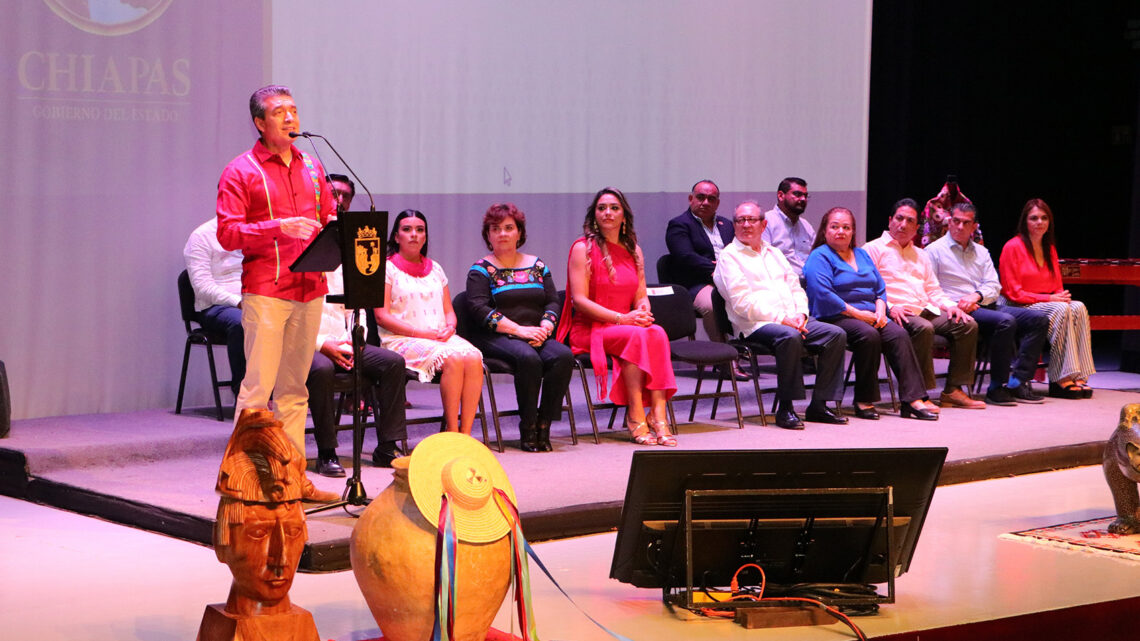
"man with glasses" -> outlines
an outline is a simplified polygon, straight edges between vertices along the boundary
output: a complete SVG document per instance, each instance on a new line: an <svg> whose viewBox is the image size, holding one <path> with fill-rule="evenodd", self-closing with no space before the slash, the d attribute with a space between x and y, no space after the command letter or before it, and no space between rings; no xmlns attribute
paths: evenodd
<svg viewBox="0 0 1140 641"><path fill-rule="evenodd" d="M313 346L320 326L323 298L328 289L323 273L292 272L289 267L336 212L336 204L318 159L312 158L294 146L291 134L300 133L298 110L288 87L270 84L252 93L249 103L250 115L260 136L251 149L233 159L221 173L217 199L217 238L223 250L243 252L241 308L247 366L236 404L237 410L267 408L272 395L275 414L300 455L304 456L308 392L305 383L313 355ZM305 475L304 499L331 502L339 497L334 493L317 490Z"/></svg>
<svg viewBox="0 0 1140 641"><path fill-rule="evenodd" d="M773 246L782 252L803 284L802 268L811 251L815 233L813 226L802 217L810 197L805 179L796 177L787 177L778 184L776 206L766 213L767 226L763 234L763 241Z"/></svg>
<svg viewBox="0 0 1140 641"><path fill-rule="evenodd" d="M1040 311L1021 307L996 305L1001 285L991 257L985 247L975 242L974 235L978 224L976 208L967 201L953 206L947 221L948 233L931 243L925 249L944 292L957 302L958 308L972 316L977 323L982 336L989 340L991 380L984 401L992 405L1011 406L1017 403L1043 403L1043 397L1035 393L1030 386L1047 335L1048 316Z"/></svg>
<svg viewBox="0 0 1140 641"><path fill-rule="evenodd" d="M735 238L722 252L713 275L715 285L726 301L726 310L735 332L753 342L765 345L775 355L777 371L777 400L776 425L786 429L803 429L803 422L796 413L792 401L806 398L803 377L803 349L818 355L817 372L812 399L804 415L806 421L845 425L847 419L831 410L825 403L842 400L842 369L847 334L839 327L809 318L807 297L798 277L781 251L763 240L767 216L755 201L746 201L737 207L734 216Z"/></svg>
<svg viewBox="0 0 1140 641"><path fill-rule="evenodd" d="M671 277L674 282L687 288L694 302L694 308L702 318L705 330L710 339L719 342L724 340L717 330L711 296L713 283L712 276L720 253L725 246L732 242L734 235L733 225L729 220L716 214L720 200L718 187L712 180L697 181L688 197L689 207L685 212L670 220L667 226L666 241L671 260ZM734 374L742 381L747 377L737 370Z"/></svg>
<svg viewBox="0 0 1140 641"><path fill-rule="evenodd" d="M954 407L970 409L985 409L986 403L971 398L963 389L972 383L978 332L978 325L971 316L957 306L957 302L942 290L928 255L914 243L918 227L916 201L905 197L894 205L887 229L881 237L863 245L885 281L890 317L908 331L923 372L925 389L934 389L933 344L935 334L943 335L949 342L950 360L945 386L940 397L941 408Z"/></svg>

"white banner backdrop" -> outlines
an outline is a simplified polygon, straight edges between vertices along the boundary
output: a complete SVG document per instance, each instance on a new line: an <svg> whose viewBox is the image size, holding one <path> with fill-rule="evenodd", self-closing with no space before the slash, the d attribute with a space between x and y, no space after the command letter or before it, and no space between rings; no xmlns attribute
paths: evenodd
<svg viewBox="0 0 1140 641"><path fill-rule="evenodd" d="M562 286L567 248L579 232L591 195L607 184L625 190L635 212L640 243L651 267L664 250L665 221L685 210L688 190L698 179L711 178L721 187L723 216L746 197L771 207L779 180L789 175L807 178L813 197L806 214L813 223L833 204L850 207L862 223L865 196L871 1L811 0L609 0L553 1L483 0L479 2L351 0L334 4L288 0L273 2L273 78L292 86L302 109L302 128L328 136L376 195L377 207L394 213L409 207L426 212L433 233L429 249L450 276L453 295L463 285L467 268L486 252L479 235L482 214L493 201L513 201L528 214L529 251L545 258ZM317 147L331 166L340 165L318 142Z"/></svg>
<svg viewBox="0 0 1140 641"><path fill-rule="evenodd" d="M271 81L293 86L304 129L327 135L375 193L379 209L422 208L432 223L431 251L451 276L453 294L462 289L467 266L486 252L478 235L481 214L492 201L513 200L530 215L528 250L544 257L563 282L565 254L594 191L615 185L629 194L649 264L664 251L664 221L685 209L685 193L698 178L716 179L724 194L723 215L745 196L771 203L776 184L787 174L805 177L813 194L807 217L814 220L833 203L864 211L871 0L553 1L412 2L278 0L272 3L207 0L21 0L9 4L0 49L5 60L0 112L12 151L4 177L0 353L9 373L15 418L173 407L184 338L174 285L186 236L213 212L217 178L226 162L254 142L246 104L252 89ZM203 355L194 353L188 404L209 404ZM334 155L318 147L331 172L342 170Z"/></svg>
<svg viewBox="0 0 1140 641"><path fill-rule="evenodd" d="M177 273L184 268L181 250L191 229L214 213L217 181L224 163L253 142L247 96L264 80L264 10L259 2L227 2L223 0L20 0L7 3L0 47L4 63L0 107L8 153L3 179L3 230L0 234L0 298L4 306L0 335L0 354L9 374L14 418L174 406L184 336L175 288ZM195 363L194 380L206 379L204 359Z"/></svg>
<svg viewBox="0 0 1140 641"><path fill-rule="evenodd" d="M288 0L273 2L273 76L304 95L304 127L330 136L375 191L386 193L591 193L607 183L642 192L686 190L698 177L709 175L733 191L771 191L785 174L801 175L824 190L864 190L871 2L835 0L580 0L387 1L353 0L333 4Z"/></svg>

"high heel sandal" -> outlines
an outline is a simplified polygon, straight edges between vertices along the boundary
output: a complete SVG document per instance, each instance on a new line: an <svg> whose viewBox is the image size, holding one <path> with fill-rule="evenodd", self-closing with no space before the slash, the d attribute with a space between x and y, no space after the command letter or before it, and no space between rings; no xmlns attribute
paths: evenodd
<svg viewBox="0 0 1140 641"><path fill-rule="evenodd" d="M1082 397L1085 399L1092 398L1093 394L1093 389L1088 384L1086 380L1081 382L1075 382L1076 387L1081 391Z"/></svg>
<svg viewBox="0 0 1140 641"><path fill-rule="evenodd" d="M627 417L626 422L627 428L629 429L631 441L639 445L647 445L649 446L656 445L658 441L655 435L650 432L650 428L647 422L643 421L632 424Z"/></svg>
<svg viewBox="0 0 1140 641"><path fill-rule="evenodd" d="M1049 382L1048 397L1068 399L1080 399L1084 398L1084 393L1078 385L1070 381L1063 384L1059 384L1054 382Z"/></svg>
<svg viewBox="0 0 1140 641"><path fill-rule="evenodd" d="M652 419L647 420L652 427L656 436L657 444L666 447L673 447L677 446L677 441L675 437L671 432L668 422L664 421L659 422Z"/></svg>

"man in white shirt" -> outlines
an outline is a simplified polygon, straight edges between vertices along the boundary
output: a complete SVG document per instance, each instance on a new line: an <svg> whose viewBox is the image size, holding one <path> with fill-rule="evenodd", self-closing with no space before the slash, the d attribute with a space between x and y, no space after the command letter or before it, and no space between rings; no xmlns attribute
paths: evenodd
<svg viewBox="0 0 1140 641"><path fill-rule="evenodd" d="M405 407L406 393L405 362L402 356L390 350L368 344L364 345L361 363L354 363L350 327L352 313L340 304L330 303L325 300L312 363L306 382L318 451L316 471L323 476L344 477L345 472L339 461L336 449L338 444L334 397L335 373L351 372L354 366L361 367L365 385L372 387L378 407L376 420L378 445L373 454L373 466L390 468L392 460L402 455L397 442L407 438ZM344 292L342 269L326 274L330 296Z"/></svg>
<svg viewBox="0 0 1140 641"><path fill-rule="evenodd" d="M242 254L240 250L230 251L223 249L217 239L217 217L208 220L192 232L184 248L184 256L190 281L195 294L195 310L198 314L203 328L226 336L227 354L231 375L231 387L236 399L245 371L244 333L242 325L241 297Z"/></svg>
<svg viewBox="0 0 1140 641"><path fill-rule="evenodd" d="M735 239L722 251L713 275L714 283L726 302L726 311L736 333L751 342L763 344L773 352L777 366L777 425L786 429L803 429L803 423L795 411L791 401L806 398L803 380L803 352L805 348L818 355L816 382L812 399L804 415L807 421L844 425L848 420L830 409L825 403L842 399L842 367L846 345L846 333L838 327L809 318L807 297L796 274L782 253L761 238L766 226L765 214L754 200L738 205L734 215Z"/></svg>
<svg viewBox="0 0 1140 641"><path fill-rule="evenodd" d="M802 268L811 251L815 233L813 226L802 217L810 197L805 179L796 177L787 177L778 184L776 206L765 213L766 225L763 235L763 240L781 251L803 284Z"/></svg>
<svg viewBox="0 0 1140 641"><path fill-rule="evenodd" d="M990 384L984 400L989 404L1011 406L1019 403L1041 403L1045 400L1030 387L1047 334L1049 318L1043 312L1025 307L997 305L1001 284L989 251L974 240L978 222L975 206L967 201L954 204L944 222L949 232L923 249L930 259L941 286L948 296L957 300L957 306L976 320L983 336L988 339L990 355Z"/></svg>
<svg viewBox="0 0 1140 641"><path fill-rule="evenodd" d="M985 410L986 404L970 397L962 388L972 383L978 332L977 322L957 306L957 301L945 294L939 284L929 257L913 243L917 230L917 203L906 197L895 204L888 228L881 237L866 244L864 248L871 257L885 282L891 318L908 330L923 373L925 389L930 390L936 386L933 365L933 338L935 333L945 336L950 344L950 362L945 385L940 397L940 406Z"/></svg>

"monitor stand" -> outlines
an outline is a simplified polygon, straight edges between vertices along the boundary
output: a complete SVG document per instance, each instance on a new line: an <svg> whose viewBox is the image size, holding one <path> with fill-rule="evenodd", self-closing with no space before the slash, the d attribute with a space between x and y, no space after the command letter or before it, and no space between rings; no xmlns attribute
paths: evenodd
<svg viewBox="0 0 1140 641"><path fill-rule="evenodd" d="M867 606L894 602L898 545L909 522L905 517L895 518L892 488L888 486L865 488L807 488L718 490L686 490L679 524L680 532L673 540L674 546L683 545L682 569L668 563L663 573L663 600L666 605L680 607L690 610L715 609L728 610L781 608L789 611L788 603L779 601L729 600L725 594L708 593L709 586L694 586L694 532L716 527L718 520L694 519L694 505L737 498L762 502L768 496L773 500L800 497L826 498L837 507L872 504L879 506L868 513L853 515L850 509L842 509L831 518L816 507L810 515L789 514L803 522L797 535L790 565L793 569L805 561L813 536L813 527L829 521L843 523L859 524L863 530L871 528L862 558L868 559L877 554L885 554L887 595L874 593L852 594L866 589L863 583L849 584L861 590L842 591L842 584L828 584L840 588L836 595L820 599L832 606ZM742 552L740 567L748 563L750 545L760 545L758 536L764 524L779 521L786 523L787 519L752 519L748 532L740 542ZM671 587L669 577L683 575L685 579L684 587ZM769 584L763 595L784 591L788 586ZM880 533L885 535L885 550L872 548ZM758 620L779 618L755 613L744 617ZM827 617L827 624L835 621ZM681 555L670 555L675 560Z"/></svg>

